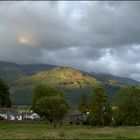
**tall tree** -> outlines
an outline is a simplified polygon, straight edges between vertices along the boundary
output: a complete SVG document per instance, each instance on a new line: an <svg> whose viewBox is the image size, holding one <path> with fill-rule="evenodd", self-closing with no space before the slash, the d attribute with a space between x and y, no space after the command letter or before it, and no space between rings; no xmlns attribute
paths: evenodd
<svg viewBox="0 0 140 140"><path fill-rule="evenodd" d="M87 94L85 93L83 93L81 97L80 102L78 106L78 108L81 112L86 114L87 112L88 110L89 112L88 106L89 108L87 98Z"/></svg>
<svg viewBox="0 0 140 140"><path fill-rule="evenodd" d="M110 103L109 103L107 95L105 93L104 89L101 87L96 87L98 88L94 88L93 98L90 105L90 108L88 120L91 125L97 125L102 126L109 125L111 122L111 110Z"/></svg>
<svg viewBox="0 0 140 140"><path fill-rule="evenodd" d="M9 87L5 82L0 79L0 107L11 107L11 101L9 95L10 94L9 91Z"/></svg>
<svg viewBox="0 0 140 140"><path fill-rule="evenodd" d="M115 124L118 125L140 125L140 88L135 86L131 86L133 87L124 87L120 90L115 98L116 99L117 107L115 111L114 116Z"/></svg>

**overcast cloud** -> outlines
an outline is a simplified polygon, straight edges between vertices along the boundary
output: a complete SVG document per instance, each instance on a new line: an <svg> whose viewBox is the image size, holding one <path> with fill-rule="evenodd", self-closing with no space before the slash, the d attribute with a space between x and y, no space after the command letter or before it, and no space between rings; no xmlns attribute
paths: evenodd
<svg viewBox="0 0 140 140"><path fill-rule="evenodd" d="M103 72L136 79L140 81L140 7L140 1L127 1L109 2L97 1L72 2L65 1L51 2L47 1L35 2L37 1L9 2L0 2L0 61L10 61L22 64L25 63L40 63L53 64L67 66L71 66L82 70L98 72Z"/></svg>

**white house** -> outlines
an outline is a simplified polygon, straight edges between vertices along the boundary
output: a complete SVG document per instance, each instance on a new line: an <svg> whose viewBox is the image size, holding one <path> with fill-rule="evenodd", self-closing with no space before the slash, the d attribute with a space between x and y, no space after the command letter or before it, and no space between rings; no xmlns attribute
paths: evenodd
<svg viewBox="0 0 140 140"><path fill-rule="evenodd" d="M8 120L22 120L22 114L18 113L18 111L12 108L0 108L0 116L5 119Z"/></svg>
<svg viewBox="0 0 140 140"><path fill-rule="evenodd" d="M38 114L34 113L32 113L28 118L32 120L37 119L39 119L40 118Z"/></svg>
<svg viewBox="0 0 140 140"><path fill-rule="evenodd" d="M30 112L22 112L22 119L24 120L29 119L34 120L35 119L39 119L40 118L38 114L37 114L32 111Z"/></svg>
<svg viewBox="0 0 140 140"><path fill-rule="evenodd" d="M19 112L16 110L12 108L0 108L0 116L5 119L8 120L22 120L31 119L32 120L41 118L39 116L39 115L31 111L32 112Z"/></svg>

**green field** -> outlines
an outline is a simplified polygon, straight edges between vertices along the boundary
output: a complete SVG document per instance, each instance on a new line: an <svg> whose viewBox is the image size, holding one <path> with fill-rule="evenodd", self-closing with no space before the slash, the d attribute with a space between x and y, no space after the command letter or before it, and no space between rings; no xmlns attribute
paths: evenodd
<svg viewBox="0 0 140 140"><path fill-rule="evenodd" d="M31 124L23 123L25 124L19 123L17 124L4 122L0 122L0 139L140 139L140 126L133 127L135 126L127 127L100 127L82 126L76 126L72 125L66 126L62 126L59 128L55 128L51 125L43 124L29 123Z"/></svg>

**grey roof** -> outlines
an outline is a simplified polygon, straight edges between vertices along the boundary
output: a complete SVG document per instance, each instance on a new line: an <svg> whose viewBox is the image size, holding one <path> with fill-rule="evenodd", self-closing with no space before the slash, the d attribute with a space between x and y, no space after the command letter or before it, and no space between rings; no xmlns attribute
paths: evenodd
<svg viewBox="0 0 140 140"><path fill-rule="evenodd" d="M10 114L17 115L18 113L18 111L16 109L12 108L0 108L0 114Z"/></svg>
<svg viewBox="0 0 140 140"><path fill-rule="evenodd" d="M33 112L23 112L20 114L25 115L29 115L29 116L35 113Z"/></svg>
<svg viewBox="0 0 140 140"><path fill-rule="evenodd" d="M79 115L84 115L84 113L82 113L77 109L75 110L73 110L68 113L68 116Z"/></svg>

